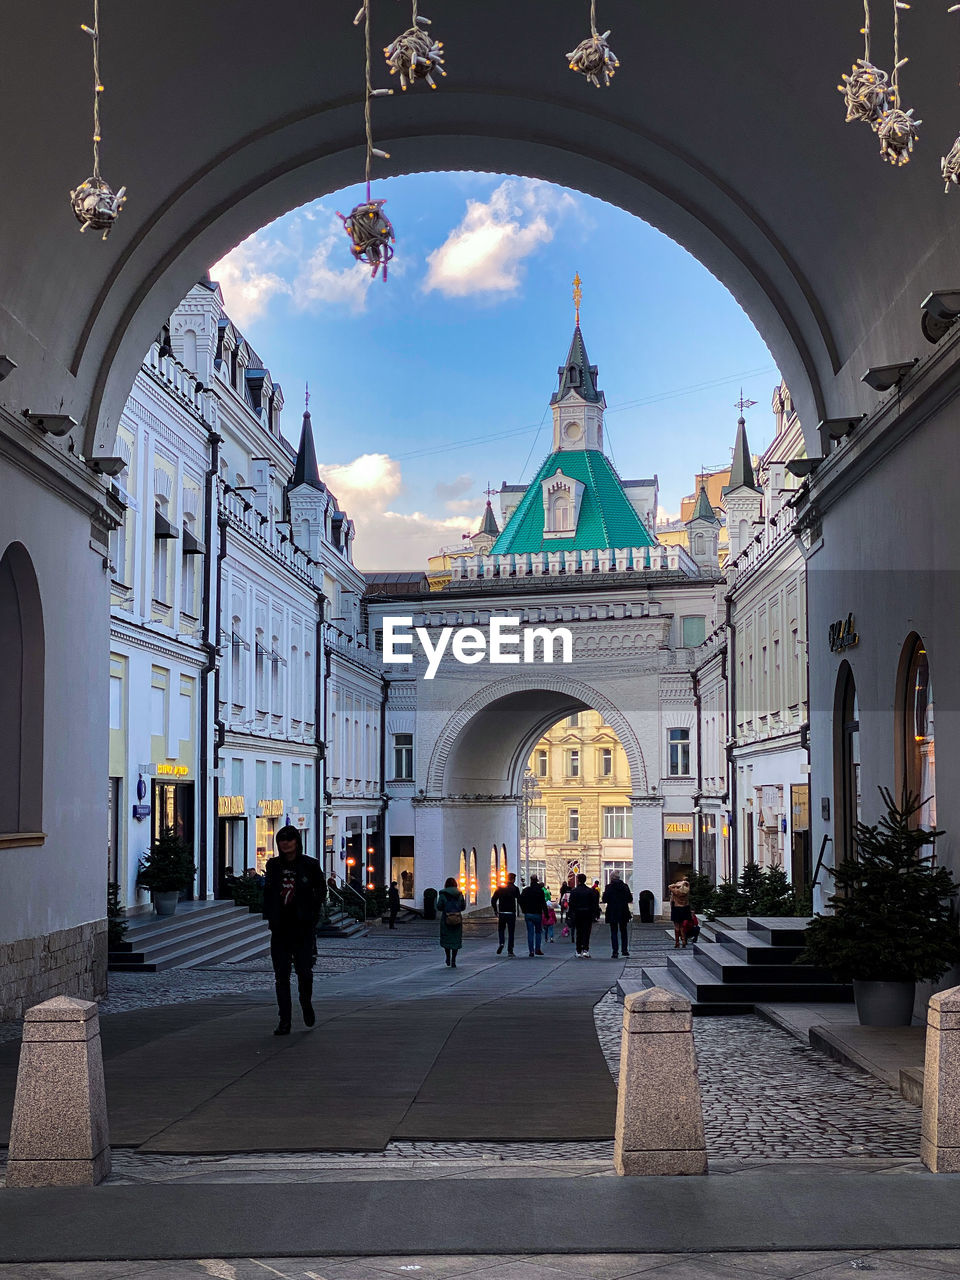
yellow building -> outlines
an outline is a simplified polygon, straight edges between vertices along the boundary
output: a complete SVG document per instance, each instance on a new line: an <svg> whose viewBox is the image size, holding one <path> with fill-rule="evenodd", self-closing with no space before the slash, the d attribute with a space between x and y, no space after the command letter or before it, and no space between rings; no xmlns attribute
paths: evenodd
<svg viewBox="0 0 960 1280"><path fill-rule="evenodd" d="M570 715L551 728L537 743L528 761L541 795L529 807L529 871L543 880L556 896L569 871L586 873L589 884L598 879L604 886L613 870L619 870L628 884L632 881L633 863L631 785L628 761L617 736L596 711L588 710ZM526 840L521 840L520 867L523 873Z"/></svg>
<svg viewBox="0 0 960 1280"><path fill-rule="evenodd" d="M479 530L471 535L463 535L461 544L442 548L438 554L428 558L427 578L431 592L441 591L452 580L454 564L459 560L479 554L487 554L499 535L500 531L488 497Z"/></svg>

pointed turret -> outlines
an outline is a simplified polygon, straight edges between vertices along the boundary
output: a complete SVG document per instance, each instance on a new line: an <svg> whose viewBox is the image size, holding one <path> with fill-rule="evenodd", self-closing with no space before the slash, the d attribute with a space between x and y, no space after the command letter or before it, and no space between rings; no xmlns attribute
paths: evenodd
<svg viewBox="0 0 960 1280"><path fill-rule="evenodd" d="M317 489L324 489L320 479L314 441L311 416L308 408L304 411L300 441L294 472L289 487L293 489L301 485L305 484Z"/></svg>
<svg viewBox="0 0 960 1280"><path fill-rule="evenodd" d="M490 501L488 498L479 532L482 535L492 536L494 539L499 536L500 530Z"/></svg>
<svg viewBox="0 0 960 1280"><path fill-rule="evenodd" d="M720 522L708 497L706 487L701 481L696 503L689 524L700 519L709 523L719 524Z"/></svg>
<svg viewBox="0 0 960 1280"><path fill-rule="evenodd" d="M597 386L598 367L590 365L585 348L582 332L578 321L575 328L565 364L557 369L560 378L559 389L551 398L551 404L556 404L565 399L570 392L574 392L589 403L603 403L603 396Z"/></svg>
<svg viewBox="0 0 960 1280"><path fill-rule="evenodd" d="M759 493L755 481L752 463L747 440L745 419L741 416L738 420L738 428L729 483L727 487L728 492L741 488L745 488Z"/></svg>

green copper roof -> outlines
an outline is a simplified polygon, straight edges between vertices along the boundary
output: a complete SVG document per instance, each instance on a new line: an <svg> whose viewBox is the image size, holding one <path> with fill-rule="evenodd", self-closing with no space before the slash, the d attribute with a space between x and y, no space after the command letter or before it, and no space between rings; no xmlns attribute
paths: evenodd
<svg viewBox="0 0 960 1280"><path fill-rule="evenodd" d="M491 550L492 554L657 546L656 541L626 497L620 478L607 457L600 451L569 450L552 452L545 460ZM558 472L583 483L584 488L576 530L569 538L544 538L544 512L541 482Z"/></svg>
<svg viewBox="0 0 960 1280"><path fill-rule="evenodd" d="M479 533L485 535L496 537L499 535L500 531L491 503L488 498L485 509L482 522Z"/></svg>
<svg viewBox="0 0 960 1280"><path fill-rule="evenodd" d="M565 365L558 368L560 383L558 391L551 397L551 404L562 401L570 391L574 391L584 400L591 403L601 403L602 395L597 386L598 368L589 364L581 329L578 323L575 329Z"/></svg>
<svg viewBox="0 0 960 1280"><path fill-rule="evenodd" d="M744 417L738 419L738 428L729 482L724 492L729 492L742 487L758 492L755 481L751 457L747 440Z"/></svg>

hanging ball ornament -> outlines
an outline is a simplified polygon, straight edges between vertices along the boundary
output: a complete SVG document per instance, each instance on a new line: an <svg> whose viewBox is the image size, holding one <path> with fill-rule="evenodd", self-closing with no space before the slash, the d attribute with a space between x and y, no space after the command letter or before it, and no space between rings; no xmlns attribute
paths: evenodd
<svg viewBox="0 0 960 1280"><path fill-rule="evenodd" d="M889 88L888 74L862 58L853 65L851 73L842 77L843 83L836 87L844 96L847 108L846 122L863 121L875 127L886 105Z"/></svg>
<svg viewBox="0 0 960 1280"><path fill-rule="evenodd" d="M382 268L384 282L387 278L387 265L394 255L393 244L395 240L394 230L390 221L381 210L386 201L381 199L369 201L358 205L346 216L338 214L351 241L351 250L356 260L364 262L372 267L372 278Z"/></svg>
<svg viewBox="0 0 960 1280"><path fill-rule="evenodd" d="M881 141L881 157L895 166L899 167L908 163L919 134L919 127L923 120L913 120L913 108L905 112L897 107L889 107L882 112L876 127L876 131Z"/></svg>
<svg viewBox="0 0 960 1280"><path fill-rule="evenodd" d="M960 138L959 136L941 162L941 171L945 184L945 193L949 194L952 185L960 185Z"/></svg>
<svg viewBox="0 0 960 1280"><path fill-rule="evenodd" d="M603 77L604 85L608 87L620 63L606 41L611 33L609 29L602 34L594 33L566 55L570 69L583 75L598 88L602 87L599 78Z"/></svg>
<svg viewBox="0 0 960 1280"><path fill-rule="evenodd" d="M126 200L126 188L122 187L115 193L109 185L100 178L94 176L87 179L70 193L73 211L84 233L89 227L103 232L102 240L106 240Z"/></svg>
<svg viewBox="0 0 960 1280"><path fill-rule="evenodd" d="M432 36L415 25L404 32L383 49L391 75L398 74L403 92L418 80L425 80L433 90L437 87L432 75L447 76L443 67L442 42L434 40ZM419 23L428 19L418 18Z"/></svg>

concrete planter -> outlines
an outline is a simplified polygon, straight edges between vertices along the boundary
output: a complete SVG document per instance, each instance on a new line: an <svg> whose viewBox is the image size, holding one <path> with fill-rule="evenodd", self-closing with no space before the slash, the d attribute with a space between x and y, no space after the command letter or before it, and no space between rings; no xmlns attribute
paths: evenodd
<svg viewBox="0 0 960 1280"><path fill-rule="evenodd" d="M854 996L860 1025L888 1027L911 1025L916 983L909 981L875 981L853 980Z"/></svg>
<svg viewBox="0 0 960 1280"><path fill-rule="evenodd" d="M152 899L157 916L171 916L175 914L179 897L179 891L159 892L155 890L152 894Z"/></svg>

